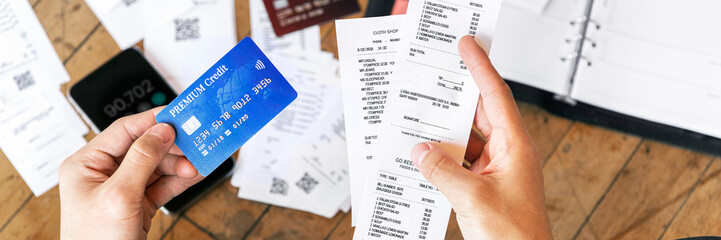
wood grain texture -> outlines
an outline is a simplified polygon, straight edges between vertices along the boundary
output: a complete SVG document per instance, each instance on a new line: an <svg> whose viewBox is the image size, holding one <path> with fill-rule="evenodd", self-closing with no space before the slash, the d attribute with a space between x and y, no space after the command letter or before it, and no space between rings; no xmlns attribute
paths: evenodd
<svg viewBox="0 0 721 240"><path fill-rule="evenodd" d="M250 27L249 6L249 0L235 0L235 9L236 29L236 33L238 42L245 37L250 36L251 26Z"/></svg>
<svg viewBox="0 0 721 240"><path fill-rule="evenodd" d="M345 213L340 212L330 219L309 213L281 207L271 206L264 216L259 221L255 227L248 236L249 239L324 239L329 235L338 222L344 217Z"/></svg>
<svg viewBox="0 0 721 240"><path fill-rule="evenodd" d="M201 230L188 220L184 218L180 218L175 225L171 231L165 236L164 240L187 239L199 240L210 239L214 239L214 238Z"/></svg>
<svg viewBox="0 0 721 240"><path fill-rule="evenodd" d="M642 144L598 207L580 233L579 239L635 239L658 238L691 190L711 161L709 156L651 141L644 140Z"/></svg>
<svg viewBox="0 0 721 240"><path fill-rule="evenodd" d="M698 236L721 236L721 159L716 158L710 167L706 172L702 180L665 233L662 239L674 239Z"/></svg>
<svg viewBox="0 0 721 240"><path fill-rule="evenodd" d="M4 226L16 212L27 200L33 194L4 154L0 152L0 202L2 207L0 207L0 227Z"/></svg>
<svg viewBox="0 0 721 240"><path fill-rule="evenodd" d="M40 0L29 0L29 3L32 5L30 6L34 6L40 2Z"/></svg>
<svg viewBox="0 0 721 240"><path fill-rule="evenodd" d="M58 188L56 187L38 198L33 197L27 203L0 233L0 239L59 239L60 221L60 209Z"/></svg>
<svg viewBox="0 0 721 240"><path fill-rule="evenodd" d="M577 231L596 204L599 198L605 193L615 177L634 152L642 140L637 137L595 127L586 124L576 123L561 142L557 150L550 158L544 168L544 182L546 198L546 203L553 234L556 239L571 239Z"/></svg>
<svg viewBox="0 0 721 240"><path fill-rule="evenodd" d="M83 0L65 0L61 1L55 0L49 0L45 1L40 1L34 8L39 20L62 62L68 59L94 28L99 24L99 20L95 16Z"/></svg>
<svg viewBox="0 0 721 240"><path fill-rule="evenodd" d="M546 163L549 158L562 139L572 126L573 122L567 119L559 117L548 112L535 105L524 102L517 102L518 107L527 128L535 143L539 150L542 161Z"/></svg>
<svg viewBox="0 0 721 240"><path fill-rule="evenodd" d="M152 220L151 227L148 233L147 240L158 240L162 239L165 234L171 230L171 229L178 220L180 216L178 215L165 215L162 211L158 210Z"/></svg>
<svg viewBox="0 0 721 240"><path fill-rule="evenodd" d="M351 226L352 218L351 214L353 210L351 210L342 218L340 222L333 231L329 237L328 240L344 240L348 239L348 240L352 239L354 232L355 228Z"/></svg>
<svg viewBox="0 0 721 240"><path fill-rule="evenodd" d="M101 26L91 34L83 45L79 47L73 57L68 60L65 66L71 78L69 85L72 85L76 83L116 55L121 52L121 51L110 35L104 27Z"/></svg>
<svg viewBox="0 0 721 240"><path fill-rule="evenodd" d="M463 236L460 230L457 220L455 211L452 211L450 216L449 221L447 228L447 233L446 231L445 239L448 240L463 239Z"/></svg>
<svg viewBox="0 0 721 240"><path fill-rule="evenodd" d="M267 209L268 205L247 200L238 199L237 194L238 189L230 185L230 181L226 180L219 186L214 189L186 211L185 215L200 226L210 232L216 237L222 239L239 239L246 235L255 221L259 219L263 212Z"/></svg>

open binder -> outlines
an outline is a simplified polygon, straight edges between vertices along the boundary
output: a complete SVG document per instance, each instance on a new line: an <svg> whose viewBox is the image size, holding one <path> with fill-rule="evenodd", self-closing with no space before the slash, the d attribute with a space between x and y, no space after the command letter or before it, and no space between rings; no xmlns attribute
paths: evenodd
<svg viewBox="0 0 721 240"><path fill-rule="evenodd" d="M550 0L542 12L536 12L505 2L501 11L490 57L499 72L507 81L517 99L534 103L557 115L630 133L713 154L721 154L721 14L717 13L721 6L721 1L711 0L686 1L678 0L660 1L654 0ZM387 15L391 10L375 8L365 16ZM371 0L369 4L390 0Z"/></svg>

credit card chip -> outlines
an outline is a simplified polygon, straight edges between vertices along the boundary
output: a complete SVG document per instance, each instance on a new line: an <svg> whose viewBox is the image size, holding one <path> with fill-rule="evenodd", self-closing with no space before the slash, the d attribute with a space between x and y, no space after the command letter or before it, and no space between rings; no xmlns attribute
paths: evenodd
<svg viewBox="0 0 721 240"><path fill-rule="evenodd" d="M201 127L201 124L195 116L193 116L188 120L181 126L183 130L188 134L186 135L190 135L193 133L199 128Z"/></svg>

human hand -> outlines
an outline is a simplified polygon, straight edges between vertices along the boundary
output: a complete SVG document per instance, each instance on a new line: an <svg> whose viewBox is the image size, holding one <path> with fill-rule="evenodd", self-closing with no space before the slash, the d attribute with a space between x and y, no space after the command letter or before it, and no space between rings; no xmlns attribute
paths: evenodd
<svg viewBox="0 0 721 240"><path fill-rule="evenodd" d="M149 111L119 119L97 136L84 147L63 162L59 171L59 185L61 205L61 239L145 239L150 228L151 220L159 208L191 186L200 181L202 177L174 144L175 136L174 128L167 124L156 124L155 116L162 108L156 108Z"/></svg>
<svg viewBox="0 0 721 240"><path fill-rule="evenodd" d="M461 166L462 159L452 159L439 147L432 143L422 143L415 146L411 153L413 162L423 175L447 197L456 212L457 220L464 238L469 239L551 239L550 226L545 207L543 183L542 165L538 151L523 122L510 90L492 65L485 51L479 47L472 37L466 36L459 41L459 51L480 91L474 125L482 135L472 131L465 158L473 164L467 169Z"/></svg>

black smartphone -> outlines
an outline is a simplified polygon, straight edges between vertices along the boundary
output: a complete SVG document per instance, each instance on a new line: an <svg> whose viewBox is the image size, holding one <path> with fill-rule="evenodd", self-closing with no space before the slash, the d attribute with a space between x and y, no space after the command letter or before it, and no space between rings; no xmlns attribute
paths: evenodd
<svg viewBox="0 0 721 240"><path fill-rule="evenodd" d="M99 133L116 120L122 117L138 113L170 103L177 95L162 77L136 48L130 48L117 55L99 68L70 88L69 93L69 100L79 112L95 133ZM180 212L189 206L206 192L229 175L234 166L234 161L231 156L212 173L200 182L173 199L161 208L167 214Z"/></svg>

